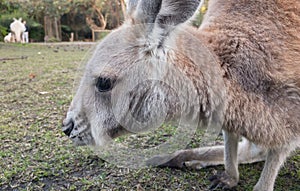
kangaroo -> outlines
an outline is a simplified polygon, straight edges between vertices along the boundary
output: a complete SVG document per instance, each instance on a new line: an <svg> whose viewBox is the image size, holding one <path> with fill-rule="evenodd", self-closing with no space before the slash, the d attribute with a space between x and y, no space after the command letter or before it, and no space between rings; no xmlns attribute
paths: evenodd
<svg viewBox="0 0 300 191"><path fill-rule="evenodd" d="M260 177L253 190L258 191L269 191L273 190L276 177L281 166L292 151L300 146L300 6L300 0L226 0L210 0L207 13L199 29L190 26L189 21L197 11L201 3L201 0L129 0L127 4L128 15L123 25L105 38L97 47L94 54L86 66L86 70L63 124L63 131L77 145L90 145L103 146L116 137L131 133L139 133L140 129L124 127L131 124L130 120L126 120L129 113L140 122L161 120L158 114L166 113L165 120L178 118L176 106L179 99L173 99L175 93L162 83L138 82L142 78L149 79L155 76L161 76L162 81L168 79L176 89L185 88L183 78L189 79L192 83L195 91L187 88L188 92L197 92L199 107L183 106L183 110L192 117L198 116L201 125L208 125L207 121L222 118L222 128L224 139L224 146L217 146L183 150L171 154L172 158L161 166L178 167L189 166L195 168L221 164L225 164L225 171L212 177L211 189L218 188L232 188L238 184L239 179L238 164L266 161ZM128 104L114 104L117 95L126 97ZM170 155L153 157L152 164ZM117 119L115 106L125 116ZM169 72L169 68L175 69L181 74ZM209 52L215 61L206 59ZM136 86L123 86L138 81ZM123 94L120 90L128 92ZM241 136L244 140L239 142Z"/></svg>
<svg viewBox="0 0 300 191"><path fill-rule="evenodd" d="M10 25L11 34L13 38L13 41L11 42L21 42L23 41L22 37L24 32L25 32L26 29L24 24L20 21L22 21L22 18L16 19L14 17L13 21L14 20Z"/></svg>

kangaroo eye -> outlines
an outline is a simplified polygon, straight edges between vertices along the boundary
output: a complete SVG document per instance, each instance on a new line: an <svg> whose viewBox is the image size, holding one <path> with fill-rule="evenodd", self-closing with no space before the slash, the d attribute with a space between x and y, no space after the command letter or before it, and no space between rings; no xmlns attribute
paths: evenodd
<svg viewBox="0 0 300 191"><path fill-rule="evenodd" d="M100 77L97 79L96 88L97 88L99 92L106 92L111 90L113 86L113 80L109 78L106 78Z"/></svg>

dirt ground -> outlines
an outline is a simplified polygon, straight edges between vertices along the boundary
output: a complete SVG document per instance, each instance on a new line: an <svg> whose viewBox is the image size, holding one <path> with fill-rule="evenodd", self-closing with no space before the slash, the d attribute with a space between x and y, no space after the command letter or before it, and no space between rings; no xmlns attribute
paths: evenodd
<svg viewBox="0 0 300 191"><path fill-rule="evenodd" d="M158 168L131 169L118 167L103 160L89 148L83 147L75 148L61 130L61 121L65 114L74 92L74 83L80 76L78 69L88 57L90 48L94 46L94 43L40 44L0 44L0 108L1 112L0 119L0 190L125 190L135 190L139 191L146 190L208 190L209 184L208 178L216 172L223 170L222 166L198 170ZM300 191L300 151L291 156L282 169L276 181L275 191ZM244 191L251 190L258 179L264 163L239 166L241 179L235 190Z"/></svg>

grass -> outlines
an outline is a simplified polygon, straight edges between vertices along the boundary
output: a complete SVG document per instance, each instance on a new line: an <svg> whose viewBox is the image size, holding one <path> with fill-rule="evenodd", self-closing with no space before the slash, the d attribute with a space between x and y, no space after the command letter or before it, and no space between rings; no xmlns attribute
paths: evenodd
<svg viewBox="0 0 300 191"><path fill-rule="evenodd" d="M85 147L77 148L73 146L68 138L64 136L61 130L61 122L72 98L74 82L77 78L78 67L90 48L90 45L82 44L52 44L48 45L28 44L24 45L16 44L0 44L0 58L7 58L18 57L23 59L0 61L0 108L1 112L0 119L0 190L138 190L207 190L209 186L208 178L217 170L222 170L223 166L196 170L183 170L164 168L155 168L135 169L120 168L104 161L91 150ZM300 153L298 152L287 160L276 181L276 190L300 190ZM247 165L240 165L241 180L236 190L246 191L252 189L258 179L263 163ZM155 140L150 139L150 143L155 144Z"/></svg>

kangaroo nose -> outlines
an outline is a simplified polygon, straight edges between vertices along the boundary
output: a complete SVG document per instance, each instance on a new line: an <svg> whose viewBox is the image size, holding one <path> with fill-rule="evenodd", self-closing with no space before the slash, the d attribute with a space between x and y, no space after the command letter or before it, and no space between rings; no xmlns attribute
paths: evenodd
<svg viewBox="0 0 300 191"><path fill-rule="evenodd" d="M70 120L66 122L63 122L63 128L62 129L65 134L69 137L71 133L74 128L74 121L72 120Z"/></svg>

